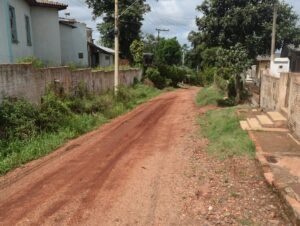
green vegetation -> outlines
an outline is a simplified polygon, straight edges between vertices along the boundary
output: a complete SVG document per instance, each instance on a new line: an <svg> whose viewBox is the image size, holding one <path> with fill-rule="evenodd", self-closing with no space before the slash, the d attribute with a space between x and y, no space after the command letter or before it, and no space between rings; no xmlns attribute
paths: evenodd
<svg viewBox="0 0 300 226"><path fill-rule="evenodd" d="M195 20L199 31L191 31L188 38L191 43L191 49L186 51L186 65L200 72L200 80L203 86L208 86L213 84L219 87L222 91L227 91L230 100L220 104L225 105L239 104L246 100L249 95L244 87L243 78L243 73L255 62L257 55L267 55L270 51L270 36L273 19L273 13L274 3L278 6L278 11L276 41L276 49L282 49L285 45L293 44L297 46L300 42L300 29L297 23L299 18L291 5L282 1L273 0L267 1L254 0L252 1L238 1L228 0L224 1L218 0L204 0L196 9L202 15Z"/></svg>
<svg viewBox="0 0 300 226"><path fill-rule="evenodd" d="M132 57L130 53L130 46L134 40L140 40L142 32L141 30L145 14L151 10L150 5L144 0L127 0L125 1L119 1L119 11L121 15L119 22L119 28L118 30L119 34L120 50L121 56L132 61ZM101 35L101 39L100 41L102 45L108 47L112 48L114 45L114 6L113 1L103 0L85 0L88 7L92 9L94 17L95 18L101 17L102 18L101 22L96 26Z"/></svg>
<svg viewBox="0 0 300 226"><path fill-rule="evenodd" d="M99 66L92 69L93 72L100 71L114 71L114 65L110 65L112 66L102 67ZM119 68L119 70L124 70L137 69L135 68L134 68L128 65L120 65Z"/></svg>
<svg viewBox="0 0 300 226"><path fill-rule="evenodd" d="M272 26L274 2L278 7L277 29L276 38L276 49L280 49L289 44L293 44L298 45L300 40L298 22L299 18L293 7L285 1L271 0L267 0L263 1L259 0L246 1L228 0L204 0L197 8L201 16L195 20L199 31L190 33L189 38L195 51L199 47L209 48L216 47L221 47L227 49L239 44L245 49L250 59L255 59L257 55L264 55L270 52L270 35ZM198 51L192 55L196 56ZM195 57L194 60L200 60Z"/></svg>
<svg viewBox="0 0 300 226"><path fill-rule="evenodd" d="M130 46L130 50L133 60L134 65L136 65L141 66L143 62L144 45L144 43L140 40L134 40Z"/></svg>
<svg viewBox="0 0 300 226"><path fill-rule="evenodd" d="M217 110L213 110L208 112L203 116L199 117L199 122L201 126L201 132L205 137L209 139L209 144L207 148L208 152L222 159L235 156L247 156L254 157L255 151L255 146L248 136L247 132L243 131L240 127L239 122L240 119L237 116L235 112L236 108L233 107L229 108L225 108Z"/></svg>
<svg viewBox="0 0 300 226"><path fill-rule="evenodd" d="M28 56L28 57L21 58L17 60L17 63L21 64L24 63L28 63L33 64L31 65L35 68L41 68L45 67L45 65L41 60L37 58L32 56Z"/></svg>
<svg viewBox="0 0 300 226"><path fill-rule="evenodd" d="M156 49L156 63L160 64L173 65L177 65L181 64L182 51L181 46L176 37L168 39L162 38L158 40L158 45Z"/></svg>
<svg viewBox="0 0 300 226"><path fill-rule="evenodd" d="M101 95L95 95L88 92L85 88L84 84L79 84L74 95L57 95L51 90L43 97L41 106L36 106L23 100L9 98L4 100L0 107L0 174L3 174L14 168L34 159L36 159L49 153L63 144L67 141L89 131L94 129L113 118L118 116L130 110L160 93L160 91L154 88L145 85L137 84L129 88L120 85L118 94L115 97L112 92L108 92Z"/></svg>
<svg viewBox="0 0 300 226"><path fill-rule="evenodd" d="M210 87L205 87L201 89L197 95L196 102L198 106L213 105L217 105L218 101L218 100L223 99L224 95L222 93L217 87L213 86L208 86Z"/></svg>
<svg viewBox="0 0 300 226"><path fill-rule="evenodd" d="M162 89L166 87L171 86L175 88L179 88L179 83L183 82L187 84L196 85L201 85L200 77L192 70L188 68L184 67L164 65L160 65L156 67L151 67L147 68L145 75L145 79L146 78L152 81L157 88Z"/></svg>

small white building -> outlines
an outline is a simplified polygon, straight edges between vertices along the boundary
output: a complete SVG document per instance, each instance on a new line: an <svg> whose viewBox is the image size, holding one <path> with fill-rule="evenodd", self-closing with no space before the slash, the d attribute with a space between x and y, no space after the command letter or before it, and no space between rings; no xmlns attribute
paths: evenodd
<svg viewBox="0 0 300 226"><path fill-rule="evenodd" d="M89 61L89 65L92 67L96 67L100 66L101 67L105 67L112 66L114 63L114 50L109 48L94 44L93 42L88 42Z"/></svg>
<svg viewBox="0 0 300 226"><path fill-rule="evenodd" d="M34 56L40 59L44 62L51 65L61 65L61 43L58 11L66 9L68 5L48 0L0 0L0 64L11 63L16 63L21 58L29 56Z"/></svg>
<svg viewBox="0 0 300 226"><path fill-rule="evenodd" d="M286 73L290 71L290 62L289 58L275 58L274 61L271 61L271 68L270 66L271 74L274 76L280 78L280 73Z"/></svg>
<svg viewBox="0 0 300 226"><path fill-rule="evenodd" d="M63 66L68 64L73 63L79 66L85 66L83 67L89 66L89 62L87 36L87 27L85 23L81 23L73 19L60 18L60 36L62 55L61 57Z"/></svg>

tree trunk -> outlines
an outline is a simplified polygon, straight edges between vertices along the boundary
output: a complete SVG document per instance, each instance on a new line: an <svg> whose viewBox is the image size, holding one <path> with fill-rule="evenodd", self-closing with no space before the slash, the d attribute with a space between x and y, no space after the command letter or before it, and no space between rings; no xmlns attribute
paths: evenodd
<svg viewBox="0 0 300 226"><path fill-rule="evenodd" d="M236 99L235 97L236 104L239 104L241 100L241 79L240 75L237 75L235 81L236 95Z"/></svg>

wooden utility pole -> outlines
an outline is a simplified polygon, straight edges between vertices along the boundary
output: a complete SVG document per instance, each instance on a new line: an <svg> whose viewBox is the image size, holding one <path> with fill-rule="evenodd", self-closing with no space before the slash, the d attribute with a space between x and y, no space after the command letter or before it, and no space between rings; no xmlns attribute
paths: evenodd
<svg viewBox="0 0 300 226"><path fill-rule="evenodd" d="M277 16L277 12L278 8L276 7L278 7L277 3L274 3L273 21L272 31L272 35L271 52L271 65L274 61L275 57L275 52L276 36L276 32Z"/></svg>
<svg viewBox="0 0 300 226"><path fill-rule="evenodd" d="M157 33L158 31L158 34L157 38L159 42L160 36L160 32L165 31L163 32L167 32L170 30L168 29L162 29L156 28Z"/></svg>
<svg viewBox="0 0 300 226"><path fill-rule="evenodd" d="M115 64L114 79L114 90L115 94L117 94L119 82L119 27L119 15L118 0L115 0L115 29L114 33L115 37L115 59L114 66Z"/></svg>

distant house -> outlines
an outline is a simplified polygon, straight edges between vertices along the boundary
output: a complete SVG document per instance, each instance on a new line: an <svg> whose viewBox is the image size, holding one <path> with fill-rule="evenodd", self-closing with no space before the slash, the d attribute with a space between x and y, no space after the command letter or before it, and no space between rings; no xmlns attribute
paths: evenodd
<svg viewBox="0 0 300 226"><path fill-rule="evenodd" d="M290 72L300 72L300 48L293 45L287 45L282 49L281 56L281 57L285 58L289 58L290 62Z"/></svg>
<svg viewBox="0 0 300 226"><path fill-rule="evenodd" d="M105 67L110 66L114 64L114 50L109 48L94 44L93 42L88 42L89 55L90 59L89 58L89 63L91 67L98 67L96 66Z"/></svg>
<svg viewBox="0 0 300 226"><path fill-rule="evenodd" d="M15 63L20 58L28 56L34 56L49 64L53 64L57 65L61 64L62 58L60 30L58 11L66 9L67 5L47 0L0 0L0 63Z"/></svg>
<svg viewBox="0 0 300 226"><path fill-rule="evenodd" d="M61 60L62 64L66 65L70 63L73 63L77 65L84 66L89 66L89 60L87 40L88 39L87 34L87 28L85 23L79 22L73 19L60 18L59 23L60 31L61 53Z"/></svg>

